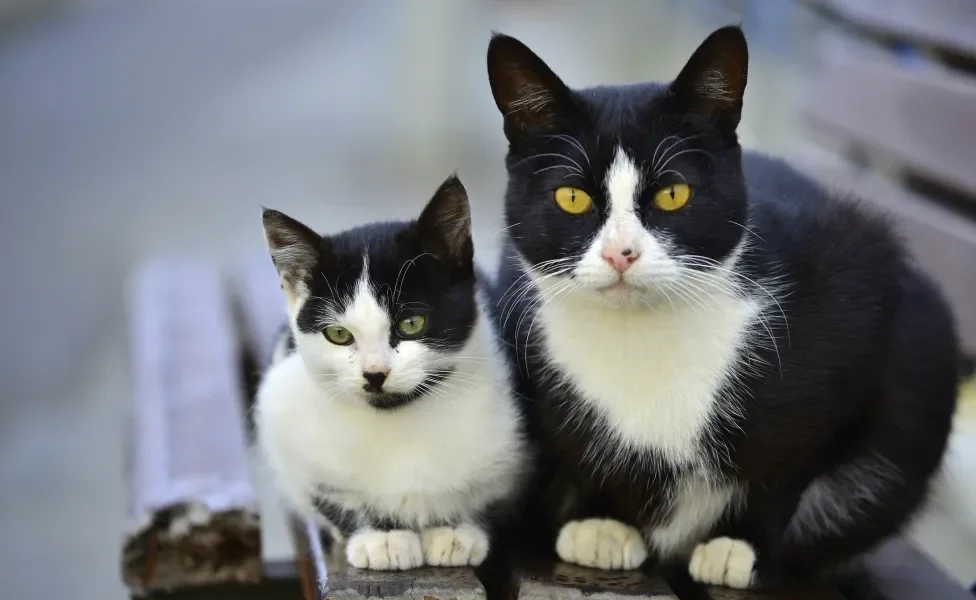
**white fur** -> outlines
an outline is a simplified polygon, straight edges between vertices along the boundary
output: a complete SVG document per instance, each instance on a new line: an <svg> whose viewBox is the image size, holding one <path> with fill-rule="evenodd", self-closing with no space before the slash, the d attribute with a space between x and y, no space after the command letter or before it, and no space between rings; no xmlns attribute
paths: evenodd
<svg viewBox="0 0 976 600"><path fill-rule="evenodd" d="M484 507L511 494L524 470L524 445L504 360L485 318L481 315L465 346L454 356L443 355L418 342L401 342L394 351L387 346L389 321L366 283L361 282L348 309L341 315L323 315L350 329L357 341L349 347L330 344L321 336L297 334L298 351L269 368L257 393L256 420L259 443L284 497L304 516L321 519L311 499L315 495L358 513L367 507L381 514L393 515L417 528L444 522L473 522ZM422 379L425 367L445 368L452 365L456 370L431 393L395 410L379 410L369 405L361 388L361 370L387 364L391 370L385 389L408 391Z"/></svg>
<svg viewBox="0 0 976 600"><path fill-rule="evenodd" d="M688 475L677 481L673 502L674 508L668 522L644 532L650 544L660 556L667 556L686 553L708 533L726 511L740 508L744 498L744 491L734 486L714 481L708 477Z"/></svg>
<svg viewBox="0 0 976 600"><path fill-rule="evenodd" d="M657 286L675 279L679 276L678 264L669 256L667 240L663 236L650 233L643 225L636 211L636 198L642 186L642 175L631 158L619 147L605 178L609 212L606 222L574 269L575 278L585 288L601 291L601 302L616 307L622 307L643 305L649 296L656 296L657 287L649 287L647 283L653 280ZM630 248L638 258L622 275L613 269L603 257L605 252L613 253ZM632 285L630 289L614 285L622 282Z"/></svg>
<svg viewBox="0 0 976 600"><path fill-rule="evenodd" d="M563 525L557 538L556 551L561 560L583 566L609 570L636 569L643 563L648 555L639 531L630 526L611 519L587 519L578 521L570 521Z"/></svg>
<svg viewBox="0 0 976 600"><path fill-rule="evenodd" d="M679 261L665 235L645 229L636 212L636 201L643 175L623 150L619 149L605 179L611 214L573 271L574 278L530 272L539 289L538 315L532 323L541 327L546 356L572 388L608 424L600 439L594 440L586 457L595 468L614 469L642 451L653 450L668 463L688 473L675 487L671 519L645 534L648 541L662 555L688 551L731 505L741 503L743 491L725 483L715 468L716 457L706 455L703 442L717 418L733 419L740 409L735 397L718 399L718 392L736 382L741 359L753 345L768 339L763 312L770 299L751 297L732 273L743 248L741 243L724 262L711 269L691 271ZM640 256L621 276L601 257L605 248L631 248Z"/></svg>
<svg viewBox="0 0 976 600"><path fill-rule="evenodd" d="M743 541L724 537L714 539L695 548L689 564L689 572L693 579L700 583L746 589L752 586L754 579L755 552L749 544Z"/></svg>
<svg viewBox="0 0 976 600"><path fill-rule="evenodd" d="M335 393L336 400L360 403L369 394L361 389L365 383L364 372L390 372L382 388L389 393L409 393L426 378L428 368L445 368L450 357L431 349L420 341L402 340L394 350L389 344L390 321L387 311L380 303L368 280L368 267L364 261L363 273L343 313L338 315L328 313L320 315L320 325L343 326L353 334L355 342L350 345L342 346L331 343L321 333L302 333L294 324L298 309L290 312L297 348L309 372L329 390Z"/></svg>
<svg viewBox="0 0 976 600"><path fill-rule="evenodd" d="M347 562L355 568L381 570L403 570L415 568L423 565L424 556L422 550L420 537L416 532L404 530L396 530L388 532L365 530L351 536L346 547Z"/></svg>
<svg viewBox="0 0 976 600"><path fill-rule="evenodd" d="M479 527L469 524L463 524L457 527L437 527L424 530L421 536L424 558L427 565L434 566L479 566L487 556L489 547L489 539L485 531Z"/></svg>

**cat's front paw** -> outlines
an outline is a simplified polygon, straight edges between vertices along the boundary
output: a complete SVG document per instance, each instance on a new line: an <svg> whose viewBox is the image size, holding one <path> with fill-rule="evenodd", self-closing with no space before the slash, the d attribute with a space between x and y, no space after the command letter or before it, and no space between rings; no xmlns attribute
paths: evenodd
<svg viewBox="0 0 976 600"><path fill-rule="evenodd" d="M724 586L741 589L747 589L753 586L755 580L754 571L756 560L756 553L752 546L745 541L722 537L697 546L692 555L689 565L689 572L692 578L699 583Z"/></svg>
<svg viewBox="0 0 976 600"><path fill-rule="evenodd" d="M481 564L487 556L489 547L489 540L487 535L482 529L475 526L466 524L455 527L437 527L424 530L421 537L424 556L426 563L431 566L476 566Z"/></svg>
<svg viewBox="0 0 976 600"><path fill-rule="evenodd" d="M346 549L347 562L355 568L380 570L403 570L423 566L423 554L420 537L416 532L405 530L395 530L393 531L364 531L356 533L349 538Z"/></svg>
<svg viewBox="0 0 976 600"><path fill-rule="evenodd" d="M643 563L647 556L647 551L639 531L629 525L610 519L588 519L577 521L570 521L564 524L557 539L556 550L561 560L583 566L607 570L636 569Z"/></svg>

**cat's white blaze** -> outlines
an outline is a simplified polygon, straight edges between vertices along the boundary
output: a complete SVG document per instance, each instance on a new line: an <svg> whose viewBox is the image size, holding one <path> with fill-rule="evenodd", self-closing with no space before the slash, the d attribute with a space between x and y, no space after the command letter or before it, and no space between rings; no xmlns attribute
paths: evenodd
<svg viewBox="0 0 976 600"><path fill-rule="evenodd" d="M524 447L504 360L491 332L481 317L454 366L459 376L449 378L439 392L392 411L374 410L354 391L336 393L313 378L298 352L271 366L258 391L256 413L259 444L283 494L293 507L308 517L318 514L310 499L313 492L327 490L321 497L346 508L358 511L368 506L422 526L441 520L457 522L476 519L476 513L490 503L508 496L521 478Z"/></svg>
<svg viewBox="0 0 976 600"><path fill-rule="evenodd" d="M619 146L613 162L603 178L608 201L608 212L607 219L574 269L574 275L579 283L591 289L605 288L619 282L622 278L604 258L604 252L616 253L628 248L639 258L623 273L622 281L643 290L653 289L657 285L674 280L678 275L677 263L669 256L669 241L662 234L647 231L637 213L637 196L641 190L643 175L634 160ZM626 291L622 293L608 293L604 299L607 303L614 305L642 303L646 298ZM649 296L657 296L652 292L645 292Z"/></svg>
<svg viewBox="0 0 976 600"><path fill-rule="evenodd" d="M335 324L346 328L353 334L354 342L346 347L333 344L319 333L304 334L294 324L298 311L292 311L292 323L297 347L309 370L329 379L340 387L341 391L361 391L365 382L363 372L389 372L383 390L390 393L409 393L424 380L426 373L424 367L443 360L445 355L416 341L403 340L394 349L390 344L391 323L387 311L378 299L369 281L367 264L363 272L342 314L333 316Z"/></svg>
<svg viewBox="0 0 976 600"><path fill-rule="evenodd" d="M636 206L637 195L640 190L642 181L642 174L634 162L622 148L618 146L613 161L605 177L605 186L608 197L609 217L611 221L615 220L624 221L628 215L634 215Z"/></svg>

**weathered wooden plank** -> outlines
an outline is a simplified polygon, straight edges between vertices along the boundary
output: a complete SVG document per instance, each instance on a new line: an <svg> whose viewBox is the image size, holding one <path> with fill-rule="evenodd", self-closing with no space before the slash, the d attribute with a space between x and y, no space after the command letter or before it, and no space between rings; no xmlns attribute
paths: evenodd
<svg viewBox="0 0 976 600"><path fill-rule="evenodd" d="M130 520L122 554L122 576L133 594L219 583L258 582L261 578L260 543L243 430L241 380L229 302L222 290L218 271L204 264L162 260L147 265L135 275L129 300L130 328L134 392L127 452L129 456Z"/></svg>
<svg viewBox="0 0 976 600"><path fill-rule="evenodd" d="M851 167L802 164L799 166L834 190L845 191L890 214L921 268L938 281L954 310L963 346L971 355L976 355L976 311L971 310L976 300L976 222L966 220L947 209L932 203L875 174Z"/></svg>
<svg viewBox="0 0 976 600"><path fill-rule="evenodd" d="M659 577L648 575L640 571L603 571L557 562L553 563L539 562L525 566L520 576L518 600L558 600L570 598L590 598L603 600L628 599L672 600L677 598L665 581Z"/></svg>
<svg viewBox="0 0 976 600"><path fill-rule="evenodd" d="M916 172L963 193L976 196L976 143L976 119L972 118L976 99L976 78L965 77L932 67L904 68L892 61L880 58L878 53L862 51L851 43L844 43L839 36L826 36L819 46L820 64L805 97L804 112L814 126L825 126L842 133L863 146L880 150Z"/></svg>
<svg viewBox="0 0 976 600"><path fill-rule="evenodd" d="M483 600L487 597L484 588L471 568L437 568L425 567L403 571L376 571L357 569L350 566L345 561L341 545L324 540L317 526L313 523L308 523L305 528L305 543L314 564L321 598L331 599L382 598L412 600Z"/></svg>
<svg viewBox="0 0 976 600"><path fill-rule="evenodd" d="M900 37L938 47L942 47L960 54L976 55L976 4L969 0L819 0L820 4L835 14L857 25L896 37Z"/></svg>

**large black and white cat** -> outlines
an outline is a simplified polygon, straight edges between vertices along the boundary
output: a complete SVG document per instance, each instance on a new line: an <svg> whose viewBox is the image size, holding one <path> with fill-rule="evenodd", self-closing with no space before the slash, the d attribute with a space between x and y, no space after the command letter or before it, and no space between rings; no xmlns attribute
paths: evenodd
<svg viewBox="0 0 976 600"><path fill-rule="evenodd" d="M258 444L284 497L295 510L335 528L346 538L346 556L353 567L379 569L407 569L425 564L439 566L479 565L488 555L492 519L504 515L525 479L526 445L520 415L511 390L510 372L490 320L484 316L475 274L468 199L459 179L451 177L442 184L416 221L365 225L336 235L322 236L278 211L264 210L263 220L267 242L287 300L289 324L257 393L256 420Z"/></svg>
<svg viewBox="0 0 976 600"><path fill-rule="evenodd" d="M505 212L509 235L495 295L496 316L520 376L530 422L544 449L539 484L545 511L555 518L551 541L562 560L605 569L635 568L646 560L683 561L696 581L738 587L762 586L786 577L814 575L848 560L899 529L921 504L945 449L957 388L957 351L952 320L938 290L910 264L885 222L832 195L778 160L741 151L736 135L747 76L747 44L739 27L725 27L708 36L671 84L640 84L570 89L527 46L506 35L494 35L488 51L488 74L508 142Z"/></svg>

